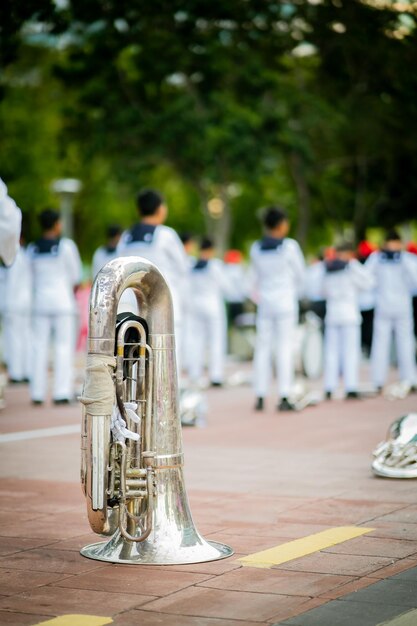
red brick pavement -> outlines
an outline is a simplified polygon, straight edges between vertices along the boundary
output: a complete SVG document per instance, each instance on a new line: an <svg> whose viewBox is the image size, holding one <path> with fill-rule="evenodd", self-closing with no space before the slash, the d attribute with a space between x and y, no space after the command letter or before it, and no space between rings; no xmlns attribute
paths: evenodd
<svg viewBox="0 0 417 626"><path fill-rule="evenodd" d="M1 506L0 513L0 624L30 626L60 615L75 613L112 616L116 625L248 626L252 624L273 624L417 565L417 513L415 481L392 481L374 478L370 470L371 452L394 418L416 408L417 395L392 403L382 398L327 402L296 414L276 413L272 396L263 415L252 412L252 391L247 387L208 390L209 413L206 427L184 429L185 470L188 493L196 525L206 538L231 544L237 554L223 561L182 566L121 566L92 561L79 556L79 548L98 539L89 529L79 482L79 434L0 443ZM269 569L243 568L237 558L336 526L360 525L376 529L367 535ZM7 390L7 408L0 413L0 433L8 433L80 423L80 407L30 407L26 388L14 387Z"/></svg>

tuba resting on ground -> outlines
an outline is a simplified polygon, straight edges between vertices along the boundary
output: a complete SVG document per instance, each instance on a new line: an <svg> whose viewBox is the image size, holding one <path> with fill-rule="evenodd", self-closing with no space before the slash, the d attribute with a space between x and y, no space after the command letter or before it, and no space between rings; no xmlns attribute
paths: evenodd
<svg viewBox="0 0 417 626"><path fill-rule="evenodd" d="M84 547L80 553L89 558L116 563L161 565L194 563L229 557L233 552L228 546L215 542L208 542L199 534L193 523L184 484L181 423L179 418L176 362L171 295L164 278L153 264L139 257L126 257L113 260L102 268L93 285L90 301L88 351L85 383L81 400L83 405L81 481L86 498L89 523L96 534L111 536L109 540ZM141 317L125 314L118 322L117 309L121 295L128 288L133 290ZM136 438L114 438L111 428L112 418L116 407ZM125 404L132 402L137 406L135 422Z"/></svg>
<svg viewBox="0 0 417 626"><path fill-rule="evenodd" d="M417 413L410 413L395 420L390 426L387 435L386 440L379 444L373 453L374 457L372 464L372 469L376 475L388 478L417 478Z"/></svg>

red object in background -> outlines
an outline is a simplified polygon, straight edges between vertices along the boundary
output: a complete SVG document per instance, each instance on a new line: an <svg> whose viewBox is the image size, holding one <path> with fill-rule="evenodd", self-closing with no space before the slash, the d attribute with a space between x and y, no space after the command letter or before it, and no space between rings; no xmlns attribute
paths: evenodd
<svg viewBox="0 0 417 626"><path fill-rule="evenodd" d="M75 296L78 308L79 316L79 321L78 334L76 348L77 351L85 351L87 347L88 327L89 305L89 301L91 288L91 284L84 284L78 288Z"/></svg>
<svg viewBox="0 0 417 626"><path fill-rule="evenodd" d="M226 251L224 255L224 260L226 263L237 264L241 262L242 262L242 254L239 250L235 249L231 249L231 250Z"/></svg>
<svg viewBox="0 0 417 626"><path fill-rule="evenodd" d="M406 250L411 253L417 255L417 244L414 242L409 242L406 247Z"/></svg>
<svg viewBox="0 0 417 626"><path fill-rule="evenodd" d="M333 247L326 247L323 254L324 258L324 260L332 260L334 259L336 255L335 248Z"/></svg>
<svg viewBox="0 0 417 626"><path fill-rule="evenodd" d="M369 241L363 240L358 244L357 251L359 257L363 259L365 259L371 255L371 254L377 250L377 246Z"/></svg>

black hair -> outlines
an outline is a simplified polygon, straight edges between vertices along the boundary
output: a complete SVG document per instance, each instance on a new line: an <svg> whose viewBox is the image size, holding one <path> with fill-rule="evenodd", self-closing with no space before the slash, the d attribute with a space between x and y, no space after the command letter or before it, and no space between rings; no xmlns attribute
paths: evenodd
<svg viewBox="0 0 417 626"><path fill-rule="evenodd" d="M393 229L387 231L384 240L385 242L392 241L401 241L401 237L398 232L397 230Z"/></svg>
<svg viewBox="0 0 417 626"><path fill-rule="evenodd" d="M268 207L264 210L262 219L264 226L268 229L273 229L281 225L283 222L288 220L288 216L284 209L277 206Z"/></svg>
<svg viewBox="0 0 417 626"><path fill-rule="evenodd" d="M43 231L47 231L54 227L57 222L61 219L60 213L52 209L44 209L39 215L39 222Z"/></svg>
<svg viewBox="0 0 417 626"><path fill-rule="evenodd" d="M179 236L181 240L184 245L188 243L194 239L193 234L190 232L183 232L179 234Z"/></svg>
<svg viewBox="0 0 417 626"><path fill-rule="evenodd" d="M206 250L214 248L214 244L212 240L213 239L207 238L209 237L205 237L201 240L200 249L202 250Z"/></svg>
<svg viewBox="0 0 417 626"><path fill-rule="evenodd" d="M155 190L151 189L146 189L140 191L137 196L137 207L139 211L142 216L150 216L155 214L158 209L164 201L161 194Z"/></svg>
<svg viewBox="0 0 417 626"><path fill-rule="evenodd" d="M122 229L120 225L114 224L108 226L106 231L108 239L109 238L113 238L122 233Z"/></svg>

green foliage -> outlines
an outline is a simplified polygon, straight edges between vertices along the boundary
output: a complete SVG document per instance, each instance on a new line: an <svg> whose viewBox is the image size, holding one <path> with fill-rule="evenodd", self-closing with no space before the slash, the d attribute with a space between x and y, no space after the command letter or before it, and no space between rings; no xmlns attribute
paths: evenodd
<svg viewBox="0 0 417 626"><path fill-rule="evenodd" d="M244 248L259 234L258 208L275 202L289 209L294 233L308 250L318 247L352 224L359 238L367 227L386 226L413 218L417 184L414 173L417 162L417 74L409 69L417 65L415 13L375 9L362 0L335 0L284 2L268 0L226 0L220 4L199 0L154 0L69 0L67 5L30 0L15 6L0 28L3 39L0 51L5 69L0 84L0 106L2 175L23 208L35 212L55 199L49 185L55 177L78 177L84 184L75 206L77 240L86 259L103 240L106 224L116 222L125 226L136 219L134 197L141 186L155 186L165 193L170 209L169 222L178 229L202 233L209 228L221 244ZM206 208L211 197L219 196L224 204L223 214L214 218Z"/></svg>

